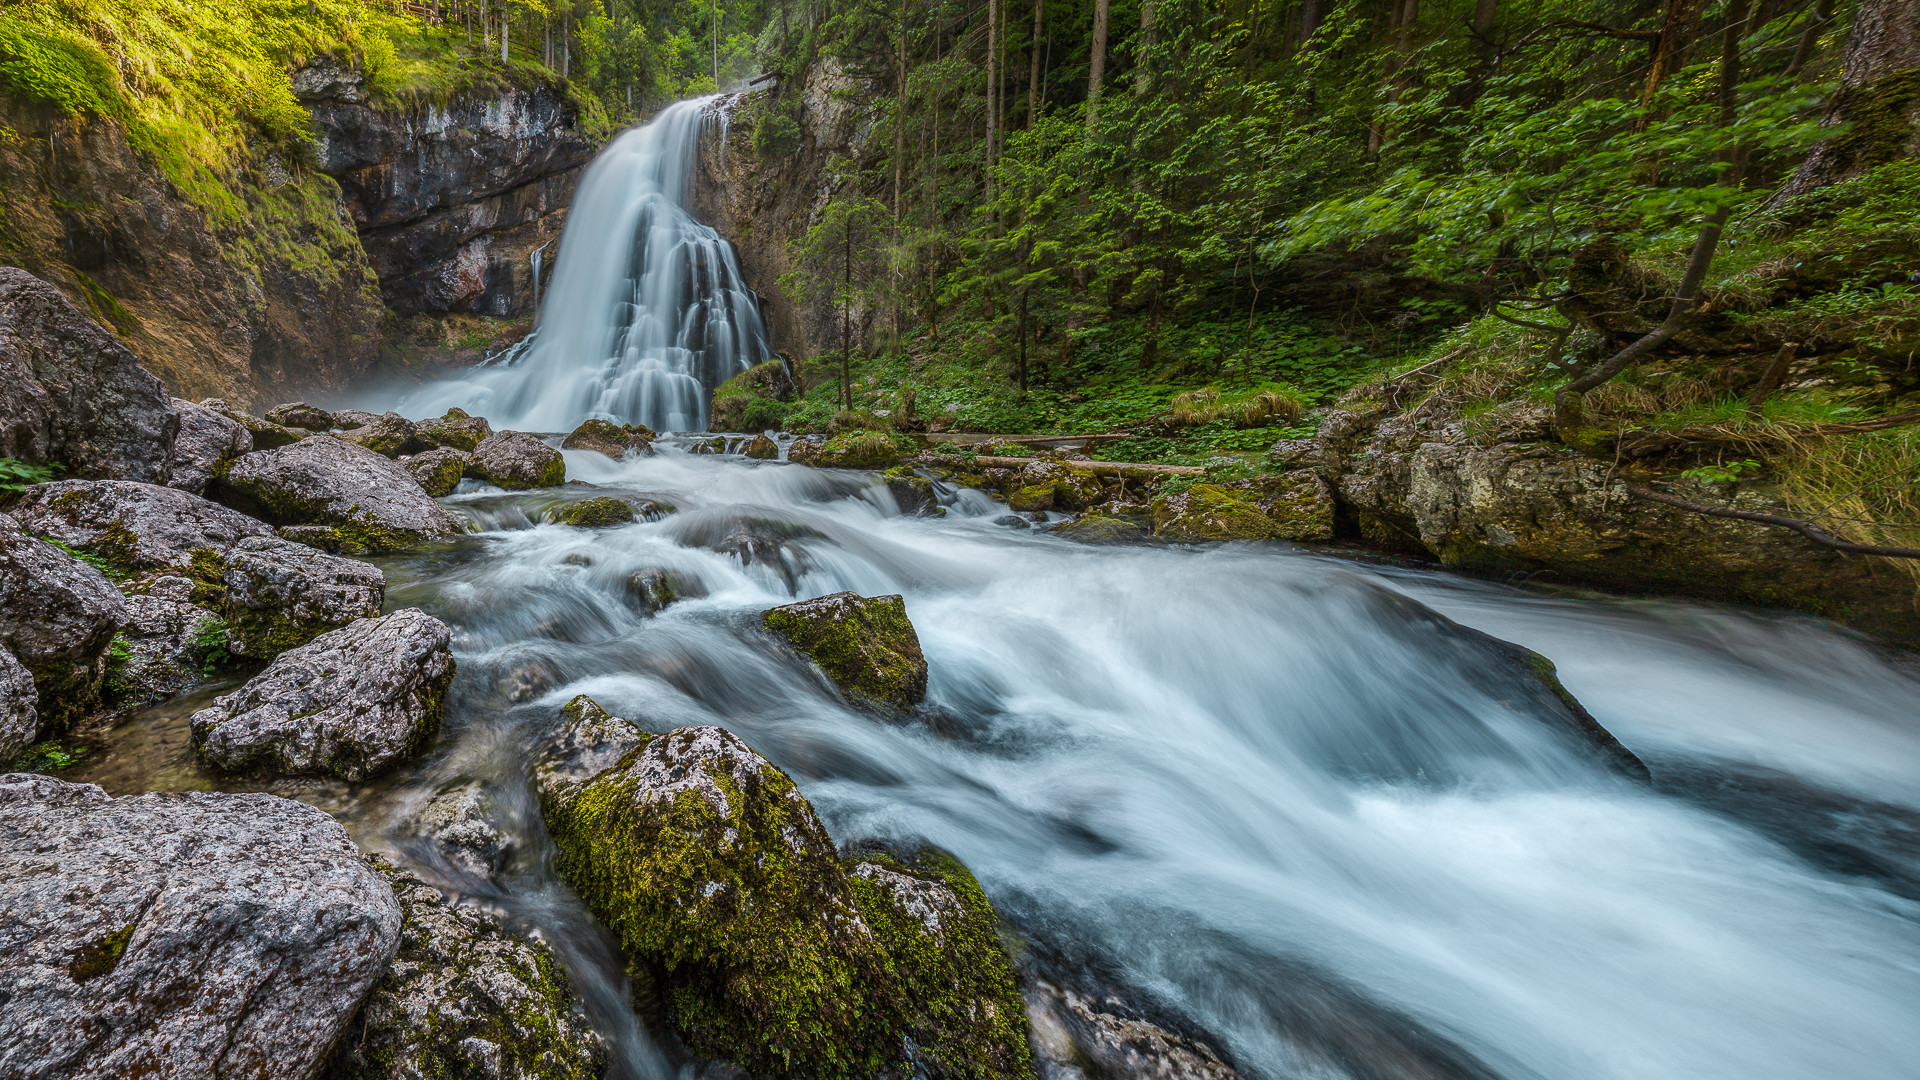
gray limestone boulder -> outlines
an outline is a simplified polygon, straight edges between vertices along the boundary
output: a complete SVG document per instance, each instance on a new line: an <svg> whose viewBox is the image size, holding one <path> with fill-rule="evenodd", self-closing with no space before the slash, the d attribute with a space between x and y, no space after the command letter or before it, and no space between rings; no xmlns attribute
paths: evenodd
<svg viewBox="0 0 1920 1080"><path fill-rule="evenodd" d="M323 1080L407 1080L436 1077L498 1078L502 1080L600 1080L606 1067L606 1048L580 1008L565 975L545 945L509 933L494 914L452 901L437 889L397 869L388 875L404 914L399 951L337 1047Z"/></svg>
<svg viewBox="0 0 1920 1080"><path fill-rule="evenodd" d="M447 625L417 609L404 609L376 619L361 619L281 654L267 668L238 691L223 696L190 719L194 744L203 760L221 769L286 774L329 774L353 781L365 778L417 751L438 728L444 696L455 670Z"/></svg>
<svg viewBox="0 0 1920 1080"><path fill-rule="evenodd" d="M329 554L300 543L269 536L255 536L241 541L228 553L224 581L226 594L225 607L231 651L238 655L267 659L361 618L377 617L384 602L385 578L379 569L365 563Z"/></svg>
<svg viewBox="0 0 1920 1080"><path fill-rule="evenodd" d="M217 615L192 602L196 584L182 576L166 575L151 581L145 593L126 596L126 623L118 638L125 652L110 658L105 688L109 697L121 705L155 701L174 696L201 681L208 650L205 638L216 631Z"/></svg>
<svg viewBox="0 0 1920 1080"><path fill-rule="evenodd" d="M334 417L327 411L303 402L280 404L267 412L264 418L269 422L284 426L318 432L330 431L335 425Z"/></svg>
<svg viewBox="0 0 1920 1080"><path fill-rule="evenodd" d="M416 438L423 446L470 452L493 433L487 418L471 416L461 409L452 408L441 417L415 421L414 426Z"/></svg>
<svg viewBox="0 0 1920 1080"><path fill-rule="evenodd" d="M389 882L363 860L341 825L314 807L267 794L179 793L109 799L100 788L23 774L0 775L0 1001L0 1075L65 1080L125 1078L312 1077L400 944L402 913Z"/></svg>
<svg viewBox="0 0 1920 1080"><path fill-rule="evenodd" d="M388 458L396 458L420 446L413 423L397 413L390 411L374 419L371 423L343 432L335 437L374 451Z"/></svg>
<svg viewBox="0 0 1920 1080"><path fill-rule="evenodd" d="M27 531L100 557L126 572L191 569L197 552L223 553L245 537L272 535L272 526L181 489L134 482L74 480L35 485L27 490L11 512Z"/></svg>
<svg viewBox="0 0 1920 1080"><path fill-rule="evenodd" d="M372 451L327 435L316 435L297 444L246 454L233 465L222 487L229 500L277 525L331 527L332 540L303 536L302 541L350 554L400 550L456 533L458 527L444 509L432 500L402 466Z"/></svg>
<svg viewBox="0 0 1920 1080"><path fill-rule="evenodd" d="M563 706L561 728L534 761L532 772L535 787L543 804L562 805L567 803L596 776L610 768L629 752L645 744L652 736L629 721L611 714L589 697L580 694Z"/></svg>
<svg viewBox="0 0 1920 1080"><path fill-rule="evenodd" d="M252 436L245 427L221 413L175 397L170 403L179 420L179 426L164 480L165 485L198 495L204 493L211 482L224 474L234 460L254 449Z"/></svg>
<svg viewBox="0 0 1920 1080"><path fill-rule="evenodd" d="M446 447L441 447L399 459L399 463L419 484L430 497L443 497L452 493L466 473L470 454L464 451Z"/></svg>
<svg viewBox="0 0 1920 1080"><path fill-rule="evenodd" d="M39 730L38 697L31 674L10 652L0 648L0 768L13 762L36 740Z"/></svg>
<svg viewBox="0 0 1920 1080"><path fill-rule="evenodd" d="M13 518L0 513L0 642L33 676L39 695L42 725L66 722L84 715L97 702L111 638L126 617L122 595L98 570L50 545L27 535Z"/></svg>
<svg viewBox="0 0 1920 1080"><path fill-rule="evenodd" d="M489 436L476 447L468 460L467 475L512 491L557 486L565 481L565 464L561 453L534 435L515 431L502 431Z"/></svg>
<svg viewBox="0 0 1920 1080"><path fill-rule="evenodd" d="M1055 986L1043 979L1029 978L1024 989L1032 1031L1032 1043L1042 1080L1087 1080L1091 1077L1127 1077L1145 1080L1237 1080L1238 1074L1209 1044L1170 1030L1146 1019L1116 997L1103 997Z"/></svg>
<svg viewBox="0 0 1920 1080"><path fill-rule="evenodd" d="M375 422L380 418L378 414L357 410L335 410L332 414L335 427L342 430L354 430L368 425Z"/></svg>
<svg viewBox="0 0 1920 1080"><path fill-rule="evenodd" d="M441 856L464 872L483 881L502 871L516 846L512 835L502 827L500 809L491 788L477 781L470 781L440 792L412 818L412 831L421 838L432 841Z"/></svg>
<svg viewBox="0 0 1920 1080"><path fill-rule="evenodd" d="M213 411L240 425L249 433L253 449L262 450L291 444L304 439L314 433L303 428L284 426L252 415L231 406L222 399L208 398L197 403L202 407Z"/></svg>
<svg viewBox="0 0 1920 1080"><path fill-rule="evenodd" d="M35 464L60 464L73 476L163 483L179 423L164 386L116 336L84 314L56 287L17 267L0 267L0 456Z"/></svg>

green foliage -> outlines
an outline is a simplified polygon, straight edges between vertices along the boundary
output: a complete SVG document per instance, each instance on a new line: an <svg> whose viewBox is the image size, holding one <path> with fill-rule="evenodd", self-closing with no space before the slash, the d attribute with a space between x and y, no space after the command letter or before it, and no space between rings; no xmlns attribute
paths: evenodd
<svg viewBox="0 0 1920 1080"><path fill-rule="evenodd" d="M111 581L118 582L126 580L132 575L114 560L98 553L76 548L56 539L44 538L45 542L95 569Z"/></svg>
<svg viewBox="0 0 1920 1080"><path fill-rule="evenodd" d="M0 491L9 492L20 492L29 486L50 481L53 476L53 467L48 465L27 464L11 458L0 458Z"/></svg>
<svg viewBox="0 0 1920 1080"><path fill-rule="evenodd" d="M1730 483L1735 482L1761 471L1764 467L1760 462L1750 459L1746 459L1701 466L1682 471L1679 476L1703 483Z"/></svg>
<svg viewBox="0 0 1920 1080"><path fill-rule="evenodd" d="M31 746L11 765L11 771L48 773L64 771L76 765L89 751L87 747L57 740L48 740Z"/></svg>
<svg viewBox="0 0 1920 1080"><path fill-rule="evenodd" d="M201 621L195 632L194 643L201 656L200 668L203 676L212 677L234 665L235 659L229 651L229 625L224 619L212 618Z"/></svg>

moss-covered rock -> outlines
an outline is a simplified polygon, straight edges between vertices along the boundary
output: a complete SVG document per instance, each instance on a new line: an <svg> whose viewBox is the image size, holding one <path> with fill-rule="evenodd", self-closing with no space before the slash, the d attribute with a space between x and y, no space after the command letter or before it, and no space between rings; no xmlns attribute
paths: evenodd
<svg viewBox="0 0 1920 1080"><path fill-rule="evenodd" d="M1014 510L1024 512L1048 511L1054 509L1054 490L1052 484L1037 484L1020 487L1008 493L1007 500L1009 507Z"/></svg>
<svg viewBox="0 0 1920 1080"><path fill-rule="evenodd" d="M1144 542L1151 538L1146 528L1135 522L1123 518L1088 512L1077 519L1052 527L1049 531L1064 538L1093 545L1114 545Z"/></svg>
<svg viewBox="0 0 1920 1080"><path fill-rule="evenodd" d="M1105 492L1097 476L1088 470L1062 461L1042 458L1029 461L1010 477L1003 489L1012 508L1028 512L1058 509L1072 511L1083 510L1102 500Z"/></svg>
<svg viewBox="0 0 1920 1080"><path fill-rule="evenodd" d="M457 449L442 447L401 459L399 463L421 486L429 497L437 498L452 494L465 474L470 454Z"/></svg>
<svg viewBox="0 0 1920 1080"><path fill-rule="evenodd" d="M521 490L557 486L565 482L565 463L561 454L535 435L516 431L501 431L483 440L470 455L467 465L467 475L509 490Z"/></svg>
<svg viewBox="0 0 1920 1080"><path fill-rule="evenodd" d="M877 431L854 430L830 437L819 449L817 457L811 464L826 467L860 469L887 469L899 463L902 453L891 436Z"/></svg>
<svg viewBox="0 0 1920 1080"><path fill-rule="evenodd" d="M776 358L756 366L730 379L714 390L708 431L719 432L761 430L754 422L784 412L784 404L792 397L794 386L784 362Z"/></svg>
<svg viewBox="0 0 1920 1080"><path fill-rule="evenodd" d="M266 413L264 419L271 423L283 426L321 432L328 431L334 427L334 421L330 412L304 402L293 402L278 405Z"/></svg>
<svg viewBox="0 0 1920 1080"><path fill-rule="evenodd" d="M1333 538L1335 506L1332 489L1320 476L1310 469L1299 469L1284 474L1261 476L1224 485L1229 489L1243 492L1258 510L1275 524L1279 538L1299 542L1330 542Z"/></svg>
<svg viewBox="0 0 1920 1080"><path fill-rule="evenodd" d="M424 445L418 440L414 424L396 412L386 412L370 423L337 435L342 440L364 447L389 458L396 458Z"/></svg>
<svg viewBox="0 0 1920 1080"><path fill-rule="evenodd" d="M742 451L743 455L753 460L771 460L779 458L779 446L775 440L763 433L750 440Z"/></svg>
<svg viewBox="0 0 1920 1080"><path fill-rule="evenodd" d="M620 425L604 419L589 419L572 431L562 443L563 448L595 451L617 460L631 453L644 455L652 452L652 442L657 436L653 430L642 425Z"/></svg>
<svg viewBox="0 0 1920 1080"><path fill-rule="evenodd" d="M1281 530L1250 498L1215 484L1196 484L1186 490L1156 498L1151 505L1154 535L1168 540L1193 542L1200 541L1269 540L1281 538Z"/></svg>
<svg viewBox="0 0 1920 1080"><path fill-rule="evenodd" d="M222 485L222 497L274 524L284 526L319 526L333 530L330 540L315 532L300 536L301 541L333 551L355 554L403 550L458 531L449 514L423 492L418 482L398 464L378 454L327 435L315 435L296 444L247 454L236 461Z"/></svg>
<svg viewBox="0 0 1920 1080"><path fill-rule="evenodd" d="M419 421L414 424L416 437L421 444L433 448L444 448L469 453L476 449L482 441L494 433L485 417L474 417L459 408L451 408L441 417Z"/></svg>
<svg viewBox="0 0 1920 1080"><path fill-rule="evenodd" d="M902 595L864 598L848 591L770 609L762 614L764 625L817 665L851 701L899 709L909 708L925 697L928 669L916 632L906 614Z"/></svg>
<svg viewBox="0 0 1920 1080"><path fill-rule="evenodd" d="M474 907L452 902L435 888L390 865L375 862L389 879L403 914L399 951L342 1037L322 1075L323 1080L399 1080L484 1076L549 1080L596 1080L603 1075L607 1051L579 1006L566 977L545 944L510 934L495 916Z"/></svg>
<svg viewBox="0 0 1920 1080"><path fill-rule="evenodd" d="M692 727L649 738L577 791L542 791L542 806L565 879L624 942L640 1006L672 1026L692 1050L756 1074L842 1078L920 1075L975 1078L1031 1076L1025 1020L991 909L964 867L936 856L909 863L881 856L842 860L810 805L786 775L721 727ZM604 727L618 718L589 715L591 702L576 699L581 716Z"/></svg>
<svg viewBox="0 0 1920 1080"><path fill-rule="evenodd" d="M634 509L626 502L617 498L601 496L571 503L554 510L551 516L552 520L560 524L584 528L601 528L630 523L636 520Z"/></svg>
<svg viewBox="0 0 1920 1080"><path fill-rule="evenodd" d="M361 618L378 617L384 600L385 580L380 570L363 562L322 553L309 546L276 537L249 537L235 546L225 557L223 614L228 626L228 648L234 654L267 660Z"/></svg>
<svg viewBox="0 0 1920 1080"><path fill-rule="evenodd" d="M811 439L797 438L788 445L788 461L797 464L811 466L819 465L821 444Z"/></svg>
<svg viewBox="0 0 1920 1080"><path fill-rule="evenodd" d="M900 511L909 515L927 515L941 513L933 484L930 479L917 473L910 467L901 466L887 470L882 478Z"/></svg>

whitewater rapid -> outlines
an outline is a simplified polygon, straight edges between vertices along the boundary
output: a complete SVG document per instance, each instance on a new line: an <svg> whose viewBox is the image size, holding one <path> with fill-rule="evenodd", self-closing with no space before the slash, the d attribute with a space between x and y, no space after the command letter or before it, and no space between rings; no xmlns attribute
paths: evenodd
<svg viewBox="0 0 1920 1080"><path fill-rule="evenodd" d="M755 292L746 284L734 249L716 230L694 219L685 202L706 113L713 97L671 104L650 123L622 133L587 167L570 210L533 336L521 346L480 366L425 386L402 398L397 410L412 418L442 415L450 406L488 417L496 428L549 432L569 430L589 417L644 424L658 431L704 431L713 387L773 356Z"/></svg>

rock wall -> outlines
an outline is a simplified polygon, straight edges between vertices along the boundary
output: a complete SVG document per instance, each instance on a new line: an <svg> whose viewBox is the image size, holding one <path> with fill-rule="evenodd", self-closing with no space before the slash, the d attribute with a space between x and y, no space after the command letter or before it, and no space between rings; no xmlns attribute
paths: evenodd
<svg viewBox="0 0 1920 1080"><path fill-rule="evenodd" d="M839 347L842 334L839 308L827 301L796 305L778 286L778 278L792 268L787 246L820 221L823 210L839 190L831 159L860 160L879 112L872 104L887 90L882 84L850 74L832 57L822 57L797 86L772 85L724 98L711 109L691 187L691 208L696 218L713 226L736 247L747 282L762 296L764 314L776 349L801 358ZM777 113L790 118L799 135L783 152L755 153L754 131L764 117ZM874 328L873 312L857 311L854 317L855 347L871 344Z"/></svg>
<svg viewBox="0 0 1920 1080"><path fill-rule="evenodd" d="M302 396L341 390L377 366L392 314L522 316L532 312L531 251L558 237L579 171L595 152L563 84L508 86L435 105L376 107L368 102L360 74L323 58L294 73L295 91L312 110L321 140L311 165L261 148L225 179L202 174L203 189L190 199L130 145L119 123L0 98L0 265L17 265L56 285L125 342L179 398L218 397L255 410Z"/></svg>
<svg viewBox="0 0 1920 1080"><path fill-rule="evenodd" d="M340 183L343 201L374 268L386 306L398 315L465 313L505 316L530 315L534 296L530 254L558 239L580 173L597 148L578 128L578 110L562 84L539 83L410 107L375 106L368 101L362 74L322 57L293 74L294 93L311 109L321 136L317 157L320 170Z"/></svg>

